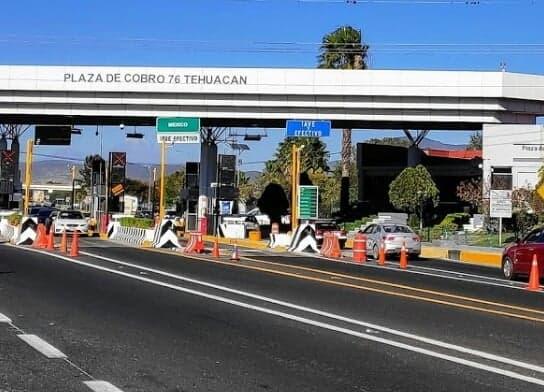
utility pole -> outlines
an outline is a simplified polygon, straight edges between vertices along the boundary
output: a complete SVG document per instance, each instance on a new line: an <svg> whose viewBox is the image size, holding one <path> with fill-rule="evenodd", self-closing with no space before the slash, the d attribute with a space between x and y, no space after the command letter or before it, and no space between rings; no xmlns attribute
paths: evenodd
<svg viewBox="0 0 544 392"><path fill-rule="evenodd" d="M157 169L155 166L153 169L153 178L152 176L153 184L152 196L151 205L151 214L153 218L154 216L154 207L156 194L155 189L156 180L157 176Z"/></svg>
<svg viewBox="0 0 544 392"><path fill-rule="evenodd" d="M25 197L24 202L23 217L27 214L29 210L30 196L30 190L32 179L32 168L33 150L34 142L31 138L27 142L26 154L25 169Z"/></svg>
<svg viewBox="0 0 544 392"><path fill-rule="evenodd" d="M74 209L75 199L75 165L72 165L71 170L72 189L71 200L71 207L72 211Z"/></svg>
<svg viewBox="0 0 544 392"><path fill-rule="evenodd" d="M291 223L292 231L294 232L298 225L298 193L300 173L300 152L304 147L304 145L297 147L294 143L292 146L292 173L291 206Z"/></svg>
<svg viewBox="0 0 544 392"><path fill-rule="evenodd" d="M161 145L161 164L160 181L160 185L159 218L159 222L163 222L162 221L165 215L165 199L164 195L165 191L165 170L166 148L166 143L162 142Z"/></svg>

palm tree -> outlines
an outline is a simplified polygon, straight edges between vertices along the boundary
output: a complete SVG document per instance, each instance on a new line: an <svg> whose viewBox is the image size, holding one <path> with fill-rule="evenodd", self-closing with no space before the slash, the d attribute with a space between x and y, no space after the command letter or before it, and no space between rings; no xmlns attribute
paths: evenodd
<svg viewBox="0 0 544 392"><path fill-rule="evenodd" d="M318 67L328 69L362 70L367 68L367 61L368 45L362 44L362 36L361 31L350 26L341 26L323 37L318 58ZM342 169L341 191L340 200L341 210L343 213L347 212L349 206L350 170L352 150L351 141L351 129L343 129L342 136L342 151L341 155Z"/></svg>

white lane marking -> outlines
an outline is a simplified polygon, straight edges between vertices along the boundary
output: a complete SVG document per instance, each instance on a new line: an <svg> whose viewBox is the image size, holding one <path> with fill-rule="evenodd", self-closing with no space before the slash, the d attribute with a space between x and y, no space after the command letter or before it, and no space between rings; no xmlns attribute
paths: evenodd
<svg viewBox="0 0 544 392"><path fill-rule="evenodd" d="M35 335L29 334L18 334L17 336L33 348L48 358L54 359L55 358L59 358L64 359L68 357L59 350L45 341L39 337Z"/></svg>
<svg viewBox="0 0 544 392"><path fill-rule="evenodd" d="M138 276L85 262L35 249L27 248L21 248L29 251L46 255L88 267L163 287L216 301L267 314L313 326L341 333L382 344L432 357L442 359L454 363L481 370L530 383L544 386L544 380L497 367L483 364L475 361L449 355L388 339L375 336L349 329L275 310L208 293L171 284L144 277ZM525 363L506 359L508 364L522 367L538 369L542 372L542 368L535 365L519 366ZM483 353L491 357L502 358L491 354ZM475 350L464 349L468 352L479 352Z"/></svg>
<svg viewBox="0 0 544 392"><path fill-rule="evenodd" d="M88 381L82 382L93 391L96 392L122 392L122 390L121 390L110 383L105 381L94 380L92 381Z"/></svg>
<svg viewBox="0 0 544 392"><path fill-rule="evenodd" d="M368 328L379 330L397 336L422 342L427 344L452 350L502 363L515 365L515 366L544 373L544 367L496 355L482 351L468 348L433 339L420 336L378 325L307 307L302 306L268 297L263 296L203 281L174 274L159 270L106 257L85 252L80 252L82 254L113 263L137 269L148 271L155 274L211 288L258 300L309 313Z"/></svg>
<svg viewBox="0 0 544 392"><path fill-rule="evenodd" d="M0 313L0 323L11 323L12 321L11 319L4 315L5 314Z"/></svg>

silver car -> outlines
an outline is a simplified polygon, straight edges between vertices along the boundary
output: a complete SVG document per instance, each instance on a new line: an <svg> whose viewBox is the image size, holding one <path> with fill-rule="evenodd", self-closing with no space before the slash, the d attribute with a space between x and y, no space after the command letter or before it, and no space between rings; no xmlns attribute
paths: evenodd
<svg viewBox="0 0 544 392"><path fill-rule="evenodd" d="M367 236L367 253L375 259L378 259L380 243L384 241L386 255L400 255L403 244L405 244L408 255L415 258L420 256L421 250L421 242L419 237L408 225L398 224L381 223L379 224L371 224L365 227L361 232Z"/></svg>

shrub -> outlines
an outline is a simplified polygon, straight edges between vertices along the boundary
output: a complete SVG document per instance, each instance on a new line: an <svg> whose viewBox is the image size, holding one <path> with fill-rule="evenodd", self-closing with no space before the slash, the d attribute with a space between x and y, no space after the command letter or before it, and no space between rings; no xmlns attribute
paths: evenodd
<svg viewBox="0 0 544 392"><path fill-rule="evenodd" d="M355 230L360 228L377 217L376 215L374 215L367 217L363 217L360 219L350 222L344 222L344 230L349 231Z"/></svg>
<svg viewBox="0 0 544 392"><path fill-rule="evenodd" d="M443 220L439 224L434 226L431 230L431 237L434 239L440 238L445 232L452 233L461 230L463 224L468 223L470 215L466 213L453 213L445 216Z"/></svg>
<svg viewBox="0 0 544 392"><path fill-rule="evenodd" d="M120 222L121 226L128 227L138 228L143 229L148 229L153 227L154 223L152 219L142 218L124 217L120 219Z"/></svg>
<svg viewBox="0 0 544 392"><path fill-rule="evenodd" d="M13 214L8 216L8 223L13 226L17 226L21 223L22 219L22 215L17 213L15 213Z"/></svg>

